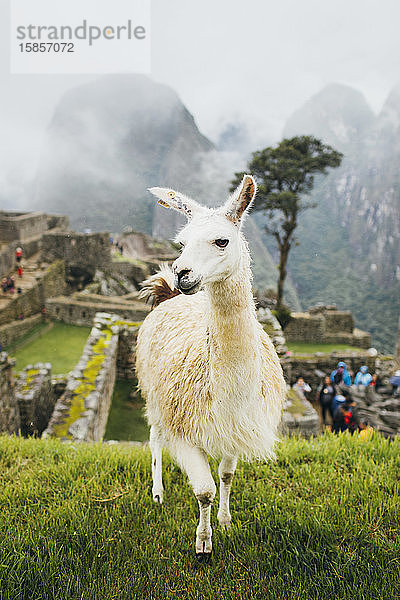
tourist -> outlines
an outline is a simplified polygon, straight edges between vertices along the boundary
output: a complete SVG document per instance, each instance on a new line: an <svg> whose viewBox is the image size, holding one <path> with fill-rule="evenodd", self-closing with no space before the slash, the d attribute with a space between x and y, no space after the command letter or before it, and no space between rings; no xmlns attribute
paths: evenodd
<svg viewBox="0 0 400 600"><path fill-rule="evenodd" d="M350 395L347 389L341 390L343 389L337 388L336 393L332 401L331 410L334 419L335 415L335 414L339 407L340 406L346 401L346 399L350 397Z"/></svg>
<svg viewBox="0 0 400 600"><path fill-rule="evenodd" d="M16 258L16 262L19 263L21 262L22 258L23 252L21 247L17 247L15 254Z"/></svg>
<svg viewBox="0 0 400 600"><path fill-rule="evenodd" d="M364 365L362 366L361 366L359 371L356 375L354 382L354 385L358 386L362 385L363 386L369 386L372 380L372 376L368 371L368 366Z"/></svg>
<svg viewBox="0 0 400 600"><path fill-rule="evenodd" d="M325 376L324 380L319 387L317 393L317 399L321 407L323 425L327 425L326 418L326 412L328 411L333 422L333 417L332 404L333 400L336 395L336 390L334 385L331 381L329 376Z"/></svg>
<svg viewBox="0 0 400 600"><path fill-rule="evenodd" d="M392 386L392 391L395 396L399 395L400 389L400 370L397 370L391 378L390 376L389 382Z"/></svg>
<svg viewBox="0 0 400 600"><path fill-rule="evenodd" d="M2 292L6 294L8 290L7 279L5 276L2 280L1 284Z"/></svg>
<svg viewBox="0 0 400 600"><path fill-rule="evenodd" d="M293 387L294 390L298 391L302 395L306 398L306 393L311 392L311 387L305 382L303 377L301 375Z"/></svg>
<svg viewBox="0 0 400 600"><path fill-rule="evenodd" d="M331 372L330 378L331 382L338 386L351 387L351 378L349 373L347 370L346 362L340 361L338 364L336 369Z"/></svg>
<svg viewBox="0 0 400 600"><path fill-rule="evenodd" d="M356 431L366 429L366 425L361 422L357 411L356 404L348 392L344 402L339 405L334 415L332 431L336 433L343 431L348 431L352 434Z"/></svg>
<svg viewBox="0 0 400 600"><path fill-rule="evenodd" d="M22 278L23 273L23 269L21 264L18 265L18 271L17 269L18 275L19 276L17 277Z"/></svg>

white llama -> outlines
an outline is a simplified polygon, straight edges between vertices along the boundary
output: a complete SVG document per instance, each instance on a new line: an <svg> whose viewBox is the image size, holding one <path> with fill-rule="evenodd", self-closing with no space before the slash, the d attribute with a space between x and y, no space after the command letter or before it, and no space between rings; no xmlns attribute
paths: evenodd
<svg viewBox="0 0 400 600"><path fill-rule="evenodd" d="M163 498L162 469L162 447L167 447L187 475L199 503L200 519L196 534L196 553L200 560L208 560L212 549L211 506L217 489L208 464L207 454L221 457L219 468L220 488L219 523L224 526L230 525L229 495L237 458L262 460L272 456L286 388L279 361L271 341L257 321L251 287L250 257L247 244L240 230L244 215L254 199L256 188L254 179L246 174L237 190L221 208L209 209L171 189L150 188L161 205L184 213L189 221L176 238L183 247L183 251L170 270L165 268L144 283L144 293L161 303L147 316L140 329L137 344L137 372L139 385L146 402L147 417L150 425L150 446L152 455L153 499L161 503Z"/></svg>

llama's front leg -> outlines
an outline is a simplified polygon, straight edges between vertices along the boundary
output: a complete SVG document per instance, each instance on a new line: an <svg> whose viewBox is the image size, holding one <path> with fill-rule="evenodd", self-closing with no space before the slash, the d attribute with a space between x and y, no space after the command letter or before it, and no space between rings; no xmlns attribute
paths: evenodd
<svg viewBox="0 0 400 600"><path fill-rule="evenodd" d="M229 498L233 476L236 468L237 460L236 458L229 457L225 457L221 460L218 471L220 480L220 503L217 517L219 522L223 526L229 526L231 523L231 516L229 508Z"/></svg>
<svg viewBox="0 0 400 600"><path fill-rule="evenodd" d="M212 548L211 507L216 491L216 486L211 473L206 453L201 449L182 443L177 453L177 458L180 465L187 474L189 480L199 504L200 517L198 526L196 532L196 554L199 560L203 562L208 561L211 555Z"/></svg>
<svg viewBox="0 0 400 600"><path fill-rule="evenodd" d="M153 499L161 504L163 500L162 466L162 450L163 446L162 441L162 435L160 429L156 426L151 426L150 433L150 447L152 455L152 476L153 482L152 491Z"/></svg>

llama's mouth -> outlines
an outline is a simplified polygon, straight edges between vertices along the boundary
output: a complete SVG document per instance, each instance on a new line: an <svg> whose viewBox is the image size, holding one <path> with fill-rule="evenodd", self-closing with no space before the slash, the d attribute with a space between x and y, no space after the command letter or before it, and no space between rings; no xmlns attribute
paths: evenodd
<svg viewBox="0 0 400 600"><path fill-rule="evenodd" d="M175 284L177 288L182 293L186 295L190 295L195 293L200 290L201 282L201 277L194 282L185 282L185 281L181 279L179 283L180 284Z"/></svg>

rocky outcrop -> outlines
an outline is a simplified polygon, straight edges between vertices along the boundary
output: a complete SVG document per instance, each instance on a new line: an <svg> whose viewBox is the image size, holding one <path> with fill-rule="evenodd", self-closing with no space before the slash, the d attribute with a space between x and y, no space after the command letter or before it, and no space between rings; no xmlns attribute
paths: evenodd
<svg viewBox="0 0 400 600"><path fill-rule="evenodd" d="M351 394L356 403L357 411L361 421L373 427L386 437L393 437L400 432L400 396L394 397L389 388L381 388L378 394L373 387L356 386L352 386L351 390Z"/></svg>

